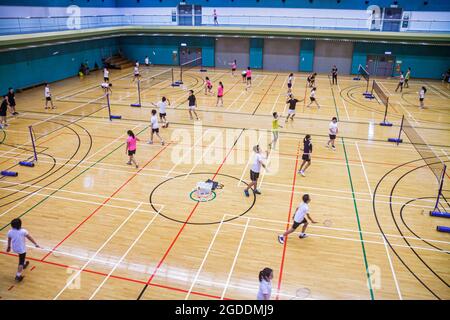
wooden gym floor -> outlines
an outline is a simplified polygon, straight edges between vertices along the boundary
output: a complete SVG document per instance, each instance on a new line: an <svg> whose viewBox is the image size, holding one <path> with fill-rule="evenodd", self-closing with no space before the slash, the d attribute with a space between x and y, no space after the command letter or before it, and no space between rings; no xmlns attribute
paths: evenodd
<svg viewBox="0 0 450 320"><path fill-rule="evenodd" d="M274 269L272 299L450 299L450 236L435 230L436 225L449 225L447 220L428 216L438 189L436 179L405 135L400 146L386 142L387 138L396 137L401 116L405 115L441 159L448 164L450 159L450 89L440 82L412 79L402 93L395 93L396 79L378 79L391 97L388 117L394 127L380 127L384 109L378 101L364 99L365 82L340 75L338 85L331 86L327 75L318 75L316 97L322 108L304 108L306 74L295 74L294 93L300 100L295 120L284 125L287 73L254 71L252 88L246 91L239 74L233 77L228 70L209 69L205 74L193 69L185 73L183 87L171 87L169 78L142 81L142 108L133 108L128 105L138 101L129 70L111 70L112 93L111 102L112 114L121 115L123 119L109 121L101 88L102 72L96 72L82 79L72 78L51 84L56 110L44 110L43 86L17 94L19 116L9 119L10 126L0 133L0 168L18 171L19 177L0 177L0 235L3 247L0 256L0 299L255 299L258 287L258 272L266 266ZM262 173L259 182L262 196L244 198L242 181L248 181L252 146L258 143L265 149L271 139L271 114L274 110L282 114L279 148L269 154L269 171ZM4 250L9 221L20 216L24 225L43 248L29 248L30 266L22 283L13 282L18 258ZM286 229L304 192L311 195L311 214L319 223L308 227L309 238L299 240L296 232L281 246L276 237ZM156 102L163 94L173 102L168 111L169 128L160 130L167 145L148 145L151 102ZM190 198L197 182L211 178L226 185L210 202L197 202ZM305 178L296 173L301 161L301 142L305 134L311 134L314 147L313 160ZM126 165L125 142L127 129L132 129L141 140L137 151L138 169ZM204 96L204 76L211 77L215 90L219 80L225 84L224 107L215 107L215 96ZM34 123L39 161L34 168L18 167L17 162L32 157L28 128ZM338 116L340 132L335 153L325 147L329 122L332 116ZM201 122L195 123L189 119L186 101L188 88L196 91ZM419 110L417 93L422 84L428 88L425 110ZM145 79L150 79L168 68L157 66L141 70ZM447 174L444 187L448 196L449 179Z"/></svg>

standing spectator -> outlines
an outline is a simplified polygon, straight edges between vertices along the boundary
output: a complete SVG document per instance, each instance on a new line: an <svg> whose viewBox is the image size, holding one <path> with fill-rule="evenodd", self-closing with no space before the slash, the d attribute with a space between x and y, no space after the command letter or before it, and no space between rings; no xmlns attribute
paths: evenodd
<svg viewBox="0 0 450 320"><path fill-rule="evenodd" d="M411 68L409 67L405 76L405 88L409 88L409 84L408 84L410 77L411 72Z"/></svg>
<svg viewBox="0 0 450 320"><path fill-rule="evenodd" d="M332 69L332 84L336 84L337 86L337 74L338 70L335 64Z"/></svg>
<svg viewBox="0 0 450 320"><path fill-rule="evenodd" d="M7 252L10 252L12 247L13 252L17 253L19 256L19 262L18 269L16 275L15 280L19 282L23 280L24 276L22 276L23 269L26 269L29 263L26 259L26 239L30 240L37 248L40 248L36 241L31 237L27 230L22 228L22 223L20 219L16 218L11 221L11 225L12 229L9 231L7 236L8 238Z"/></svg>
<svg viewBox="0 0 450 320"><path fill-rule="evenodd" d="M8 100L8 95L4 95L0 107L0 129L4 129L8 126L7 121Z"/></svg>
<svg viewBox="0 0 450 320"><path fill-rule="evenodd" d="M214 25L218 25L218 18L217 13L215 8L213 13L214 21Z"/></svg>

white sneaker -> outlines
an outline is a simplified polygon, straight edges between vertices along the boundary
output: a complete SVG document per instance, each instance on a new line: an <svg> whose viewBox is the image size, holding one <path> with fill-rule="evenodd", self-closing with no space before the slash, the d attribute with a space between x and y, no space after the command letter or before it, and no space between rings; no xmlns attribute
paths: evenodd
<svg viewBox="0 0 450 320"><path fill-rule="evenodd" d="M299 238L302 239L308 237L308 235L304 233L300 233Z"/></svg>
<svg viewBox="0 0 450 320"><path fill-rule="evenodd" d="M332 150L335 151L336 151L336 149L333 145Z"/></svg>
<svg viewBox="0 0 450 320"><path fill-rule="evenodd" d="M150 144L153 144L153 141L150 140L146 143Z"/></svg>
<svg viewBox="0 0 450 320"><path fill-rule="evenodd" d="M300 174L304 177L305 177L305 175L304 171L299 171Z"/></svg>
<svg viewBox="0 0 450 320"><path fill-rule="evenodd" d="M284 244L284 239L283 235L279 235L278 237L278 241L280 244Z"/></svg>

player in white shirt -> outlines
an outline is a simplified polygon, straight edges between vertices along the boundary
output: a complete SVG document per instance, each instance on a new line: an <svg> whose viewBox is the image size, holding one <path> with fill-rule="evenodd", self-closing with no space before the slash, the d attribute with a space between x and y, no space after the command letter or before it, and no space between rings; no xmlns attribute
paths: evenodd
<svg viewBox="0 0 450 320"><path fill-rule="evenodd" d="M420 108L423 109L425 108L424 104L424 100L425 96L427 90L426 87L422 86L421 90L419 92L419 98Z"/></svg>
<svg viewBox="0 0 450 320"><path fill-rule="evenodd" d="M253 160L253 164L250 170L250 177L251 181L244 190L245 197L249 197L249 191L248 191L252 186L253 188L254 193L260 195L261 193L257 188L257 182L261 168L262 167L267 170L265 163L264 165L264 161L268 156L268 151L266 151L266 157L262 156L262 151L259 146L260 145L256 145L253 149L255 153L254 159Z"/></svg>
<svg viewBox="0 0 450 320"><path fill-rule="evenodd" d="M399 82L395 90L396 93L399 88L401 93L402 92L405 79L403 73L403 72L402 70L399 78Z"/></svg>
<svg viewBox="0 0 450 320"><path fill-rule="evenodd" d="M53 105L52 99L51 97L52 97L48 83L45 83L44 93L45 97L45 109L50 109L50 106L49 108L48 104L50 101L51 108L53 109L57 108Z"/></svg>
<svg viewBox="0 0 450 320"><path fill-rule="evenodd" d="M309 208L308 204L309 204L311 200L309 194L304 194L302 198L303 202L300 206L296 208L295 214L293 219L293 223L290 229L286 231L283 235L278 235L278 241L283 245L285 241L287 236L292 233L303 223L302 231L299 235L299 238L305 238L308 236L305 232L308 225L307 217L313 224L318 223L313 220L309 213Z"/></svg>
<svg viewBox="0 0 450 320"><path fill-rule="evenodd" d="M316 100L316 87L314 87L311 89L310 98L310 102L307 106L308 108L314 103L316 104L319 109L320 109L320 106Z"/></svg>
<svg viewBox="0 0 450 320"><path fill-rule="evenodd" d="M159 134L159 125L157 117L157 112L154 108L151 113L152 113L151 120L151 137L149 141L148 140L148 144L153 144L153 137L155 133L157 135L160 140L162 145L166 144L165 143L161 136Z"/></svg>
<svg viewBox="0 0 450 320"><path fill-rule="evenodd" d="M138 80L140 76L139 69L138 62L137 62L133 72L134 72L134 76L132 81L134 82L137 78Z"/></svg>
<svg viewBox="0 0 450 320"><path fill-rule="evenodd" d="M257 300L270 300L272 288L271 280L273 279L273 270L267 267L260 271L259 276L259 289L257 295Z"/></svg>
<svg viewBox="0 0 450 320"><path fill-rule="evenodd" d="M109 93L112 93L112 88L111 90L112 84L105 81L101 84L101 88L102 88L105 94L105 95Z"/></svg>
<svg viewBox="0 0 450 320"><path fill-rule="evenodd" d="M159 115L160 119L163 123L163 128L167 128L169 124L166 119L166 108L169 104L170 106L170 101L165 97L163 96L161 100L156 104L153 103L151 104L159 108Z"/></svg>
<svg viewBox="0 0 450 320"><path fill-rule="evenodd" d="M336 136L338 133L337 118L333 116L332 120L329 125L329 139L330 139L327 143L326 147L327 147L328 149L331 142L332 150L334 151L336 150L335 146L335 142Z"/></svg>
<svg viewBox="0 0 450 320"><path fill-rule="evenodd" d="M144 60L146 66L148 67L150 64L149 58L147 55Z"/></svg>
<svg viewBox="0 0 450 320"><path fill-rule="evenodd" d="M292 92L293 78L294 77L293 73L290 73L288 78L287 85L288 89L287 91L288 97L291 92Z"/></svg>
<svg viewBox="0 0 450 320"><path fill-rule="evenodd" d="M109 69L108 71L107 67L104 67L104 82L109 82Z"/></svg>
<svg viewBox="0 0 450 320"><path fill-rule="evenodd" d="M40 248L36 241L33 239L26 229L23 229L21 220L18 218L11 221L11 225L12 229L7 234L8 239L7 252L10 252L11 250L19 255L19 262L18 269L16 275L15 280L19 282L23 280L22 272L30 264L26 259L26 239L30 240L37 248Z"/></svg>

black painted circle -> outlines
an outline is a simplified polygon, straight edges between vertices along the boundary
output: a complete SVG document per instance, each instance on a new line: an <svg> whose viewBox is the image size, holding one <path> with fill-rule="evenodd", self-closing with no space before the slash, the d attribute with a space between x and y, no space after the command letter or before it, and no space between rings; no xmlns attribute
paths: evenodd
<svg viewBox="0 0 450 320"><path fill-rule="evenodd" d="M150 194L149 199L150 204L155 212L156 212L163 217L167 219L178 223L196 225L212 225L221 223L222 221L208 222L192 222L180 220L173 218L162 213L156 208L153 202L153 198L155 191L163 185L172 180L186 176L193 175L206 175L215 176L213 175L227 177L241 182L248 186L248 184L240 179L230 175L217 173L218 174L207 172L194 172L196 173L185 174L179 175L165 180L160 183L154 188ZM243 216L252 209L256 201L256 195L252 191L253 200L250 206L243 213L239 214L232 218L224 220L222 222L228 222L236 219Z"/></svg>

